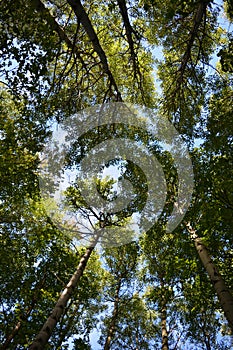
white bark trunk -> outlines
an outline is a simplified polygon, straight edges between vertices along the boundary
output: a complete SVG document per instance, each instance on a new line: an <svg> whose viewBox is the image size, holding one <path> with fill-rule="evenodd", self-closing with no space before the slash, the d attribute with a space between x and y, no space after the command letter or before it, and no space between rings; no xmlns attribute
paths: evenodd
<svg viewBox="0 0 233 350"><path fill-rule="evenodd" d="M195 230L191 227L190 223L186 223L186 226L191 236L191 238L194 242L195 246L201 261L208 274L217 294L220 304L221 305L230 328L233 332L233 297L225 283L222 277L217 268L213 262L209 254L207 249L200 238L198 236Z"/></svg>

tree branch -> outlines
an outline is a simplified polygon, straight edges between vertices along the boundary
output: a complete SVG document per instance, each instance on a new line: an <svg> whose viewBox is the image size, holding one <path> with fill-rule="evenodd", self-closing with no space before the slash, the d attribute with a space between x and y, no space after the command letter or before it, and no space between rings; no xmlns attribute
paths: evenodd
<svg viewBox="0 0 233 350"><path fill-rule="evenodd" d="M207 6L210 2L209 0L207 1L200 1L194 17L194 21L192 30L191 31L189 40L187 44L186 50L182 58L180 68L179 66L178 74L179 74L177 82L179 86L180 85L183 79L184 72L187 66L188 62L191 58L191 52L195 39L196 39L199 28L203 19L203 16L205 19L206 10Z"/></svg>
<svg viewBox="0 0 233 350"><path fill-rule="evenodd" d="M41 13L46 20L49 25L58 35L61 41L64 41L67 45L77 56L81 63L82 63L83 67L87 67L82 57L81 56L79 51L76 45L69 38L64 31L57 22L55 18L55 17L52 16L50 12L41 1L42 0L32 0L31 2L36 11Z"/></svg>
<svg viewBox="0 0 233 350"><path fill-rule="evenodd" d="M78 20L83 26L92 44L95 51L98 55L102 64L105 73L108 75L111 86L113 86L115 90L116 94L116 100L118 101L122 101L122 98L116 82L110 69L107 59L106 55L99 41L98 37L86 12L80 1L81 0L67 0L70 5L72 8Z"/></svg>
<svg viewBox="0 0 233 350"><path fill-rule="evenodd" d="M125 0L117 0L120 11L124 24L126 32L126 35L130 50L130 54L133 62L133 65L135 73L136 75L136 66L137 68L136 61L136 55L134 51L134 42L132 37L132 33L134 32L129 20L126 4Z"/></svg>

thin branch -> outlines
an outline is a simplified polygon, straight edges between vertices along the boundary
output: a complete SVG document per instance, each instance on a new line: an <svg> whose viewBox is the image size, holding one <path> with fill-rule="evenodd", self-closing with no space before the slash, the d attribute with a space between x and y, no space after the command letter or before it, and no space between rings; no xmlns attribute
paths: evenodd
<svg viewBox="0 0 233 350"><path fill-rule="evenodd" d="M51 28L52 29L56 32L61 40L65 42L70 49L76 54L81 63L82 63L83 67L87 67L82 57L81 56L79 51L77 47L69 38L64 31L60 26L56 20L55 17L52 16L50 12L40 0L32 0L31 2L35 9L42 14Z"/></svg>
<svg viewBox="0 0 233 350"><path fill-rule="evenodd" d="M136 55L134 49L134 42L132 37L133 29L131 25L129 20L128 13L125 0L117 0L120 11L124 24L126 32L127 39L129 46L130 50L130 54L133 62L134 71L135 77L136 75L137 70Z"/></svg>
<svg viewBox="0 0 233 350"><path fill-rule="evenodd" d="M124 23L126 34L127 40L129 45L131 60L132 58L133 67L134 77L136 80L139 88L141 92L144 103L144 96L142 80L142 76L136 52L135 53L134 41L132 35L133 33L138 39L138 35L135 32L130 23L128 12L125 0L117 0L121 15Z"/></svg>
<svg viewBox="0 0 233 350"><path fill-rule="evenodd" d="M109 77L110 85L114 87L116 94L116 100L118 101L122 101L122 98L116 82L114 77L110 69L107 59L106 55L99 41L98 37L88 16L88 15L85 10L80 1L81 0L68 0L68 2L72 8L78 20L83 26L92 44L95 51L98 55L102 64L104 71L108 76ZM38 1L40 0L35 0Z"/></svg>
<svg viewBox="0 0 233 350"><path fill-rule="evenodd" d="M194 21L192 31L191 31L189 40L187 45L186 50L182 58L180 67L178 71L179 75L177 82L180 87L181 82L182 84L184 72L190 59L191 59L191 51L198 33L201 24L204 16L205 19L206 10L207 6L210 2L209 0L207 1L200 1L196 12L194 17Z"/></svg>

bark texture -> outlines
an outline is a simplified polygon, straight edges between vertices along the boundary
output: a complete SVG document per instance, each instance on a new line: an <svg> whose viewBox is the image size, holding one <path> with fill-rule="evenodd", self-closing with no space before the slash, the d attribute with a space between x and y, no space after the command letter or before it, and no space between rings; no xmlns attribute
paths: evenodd
<svg viewBox="0 0 233 350"><path fill-rule="evenodd" d="M29 348L29 350L43 350L49 339L51 335L53 330L57 324L65 310L65 308L71 296L73 291L80 279L83 274L84 270L93 250L94 250L94 246L87 248L85 253L81 259L79 264L76 270L60 297L52 312L45 323L35 339Z"/></svg>
<svg viewBox="0 0 233 350"><path fill-rule="evenodd" d="M233 333L233 297L230 291L226 285L224 280L213 262L205 245L204 244L190 224L191 223L186 223L186 226L190 234L201 261L210 278L218 297L220 303L224 312L225 316Z"/></svg>
<svg viewBox="0 0 233 350"><path fill-rule="evenodd" d="M162 350L169 350L168 343L168 339L167 322L167 315L166 304L162 305L161 315L161 319L162 337Z"/></svg>

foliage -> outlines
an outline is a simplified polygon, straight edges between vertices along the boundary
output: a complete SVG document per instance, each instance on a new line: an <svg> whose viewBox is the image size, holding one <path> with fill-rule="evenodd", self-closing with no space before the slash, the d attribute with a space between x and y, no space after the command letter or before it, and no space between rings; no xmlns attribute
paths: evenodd
<svg viewBox="0 0 233 350"><path fill-rule="evenodd" d="M47 203L41 200L38 176L41 152L54 126L79 111L95 104L122 101L135 103L151 108L174 125L187 143L193 163L195 186L189 210L183 222L172 232L165 232L167 219L172 210L177 193L178 174L169 150L163 151L151 134L123 124L103 126L91 130L76 141L67 160L67 166L77 167L92 148L111 137L124 138L138 142L148 148L158 160L165 174L167 189L166 203L157 223L136 242L118 247L112 247L93 252L83 275L73 293L47 345L46 349L91 349L90 333L99 329L99 343L107 349L169 349L230 349L229 337L232 333L207 274L198 257L193 240L186 228L187 221L191 223L222 275L229 290L233 293L232 259L233 255L232 234L233 185L232 180L232 82L233 60L231 27L222 26L221 13L232 23L232 2L196 1L118 0L114 1L46 0L0 1L0 72L1 76L0 95L0 284L1 288L0 307L0 340L3 349L26 349L40 330L64 287L70 279L85 251L69 226L66 232L59 229L47 212ZM133 213L140 212L146 204L148 188L143 170L128 159L122 165L115 159L106 165L121 167L121 179L131 182L134 198L126 209L117 212L109 224L119 225L122 235L134 235L124 229L124 225ZM92 220L94 229L99 228L100 215L81 198L79 184L72 184L66 193L66 200L83 221ZM118 195L114 190L115 180L96 177L96 187L103 198L113 200ZM57 212L58 220L64 221L63 213ZM84 185L89 188L89 178L84 178ZM160 85L156 93L155 78ZM128 188L122 198L128 197ZM218 56L221 60L215 65Z"/></svg>

